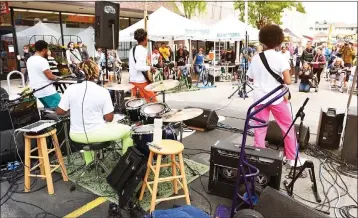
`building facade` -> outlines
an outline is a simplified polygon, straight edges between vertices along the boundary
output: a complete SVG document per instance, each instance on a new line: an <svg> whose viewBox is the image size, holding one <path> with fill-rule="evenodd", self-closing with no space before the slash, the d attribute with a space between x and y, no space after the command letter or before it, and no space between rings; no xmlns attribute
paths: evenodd
<svg viewBox="0 0 358 218"><path fill-rule="evenodd" d="M1 66L0 76L3 80L7 73L13 70L19 70L23 64L18 61L16 57L23 54L23 46L27 44L31 44L40 39L44 39L49 43L66 46L69 41L84 41L84 44L94 45L94 31L93 26L94 24L95 2L40 2L36 1L10 2L1 1L1 7L0 21L1 51ZM120 3L120 30L124 29L134 24L143 18L144 2L131 2L127 1ZM152 13L161 6L178 13L177 6L172 2L152 2L148 4L148 14ZM130 42L120 42L118 49L120 56L125 59L131 46ZM32 31L39 24L46 28L47 32L42 33L39 29Z"/></svg>

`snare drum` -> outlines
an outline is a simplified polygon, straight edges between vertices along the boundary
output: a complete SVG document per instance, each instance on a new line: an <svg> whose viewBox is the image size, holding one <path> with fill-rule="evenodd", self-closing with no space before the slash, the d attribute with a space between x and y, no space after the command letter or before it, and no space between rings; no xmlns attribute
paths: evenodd
<svg viewBox="0 0 358 218"><path fill-rule="evenodd" d="M132 122L136 122L141 120L140 113L142 106L146 104L146 101L143 99L137 98L136 98L128 100L125 104L126 112Z"/></svg>
<svg viewBox="0 0 358 218"><path fill-rule="evenodd" d="M148 103L141 108L140 114L143 119L143 123L146 124L154 124L154 119L156 118L160 118L162 114L166 113L166 112L170 111L169 107L164 103Z"/></svg>
<svg viewBox="0 0 358 218"><path fill-rule="evenodd" d="M144 125L136 127L134 129L132 133L132 137L134 144L138 150L142 153L147 157L149 157L149 150L148 143L153 141L153 139L154 125L150 124L148 125ZM166 139L177 140L177 136L174 129L170 126L164 126L162 132L162 139Z"/></svg>

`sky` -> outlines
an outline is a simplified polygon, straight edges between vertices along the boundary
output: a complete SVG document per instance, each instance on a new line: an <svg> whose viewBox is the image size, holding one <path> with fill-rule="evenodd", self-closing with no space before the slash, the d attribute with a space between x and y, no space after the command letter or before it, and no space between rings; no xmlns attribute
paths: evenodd
<svg viewBox="0 0 358 218"><path fill-rule="evenodd" d="M321 21L325 20L334 22L357 23L358 16L357 13L358 2L329 2L325 1L325 2L321 1L309 2L307 1L302 3L305 7L308 19L315 21Z"/></svg>

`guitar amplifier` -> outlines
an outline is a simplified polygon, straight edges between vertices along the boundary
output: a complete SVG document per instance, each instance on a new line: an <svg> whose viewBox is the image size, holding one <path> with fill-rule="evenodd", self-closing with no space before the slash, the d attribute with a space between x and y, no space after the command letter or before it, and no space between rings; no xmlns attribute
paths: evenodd
<svg viewBox="0 0 358 218"><path fill-rule="evenodd" d="M232 198L237 175L237 168L238 166L241 146L242 135L235 134L224 141L222 141L211 147L209 182L208 188L211 193L222 196L223 197ZM249 163L259 169L260 173L254 180L263 187L270 186L276 189L280 188L281 177L282 173L283 152L269 149L258 149L249 145L247 145L245 150ZM247 141L251 140L248 136Z"/></svg>
<svg viewBox="0 0 358 218"><path fill-rule="evenodd" d="M119 206L122 207L129 201L139 183L143 180L146 170L147 164L147 160L145 156L133 146L128 148L127 152L121 158L112 171L106 178L109 185L115 190L116 190L119 196Z"/></svg>
<svg viewBox="0 0 358 218"><path fill-rule="evenodd" d="M203 113L199 116L189 120L184 121L184 123L188 126L200 128L206 130L211 130L216 128L219 118L215 110L200 108L198 108L203 110ZM186 109L189 108L195 108L193 107L186 107Z"/></svg>

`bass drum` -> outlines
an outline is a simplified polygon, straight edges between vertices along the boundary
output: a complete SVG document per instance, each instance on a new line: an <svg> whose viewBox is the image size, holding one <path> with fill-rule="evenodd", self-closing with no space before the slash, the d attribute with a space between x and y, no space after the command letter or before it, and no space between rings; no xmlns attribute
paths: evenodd
<svg viewBox="0 0 358 218"><path fill-rule="evenodd" d="M141 108L141 110L140 114L143 119L143 123L146 124L154 124L154 119L157 118L161 118L161 114L162 115L167 112L170 111L169 107L164 103L148 103Z"/></svg>
<svg viewBox="0 0 358 218"><path fill-rule="evenodd" d="M134 144L139 151L148 158L149 156L149 150L148 143L153 141L153 139L154 125L150 124L151 125L147 125L139 126L134 128L132 133L132 137ZM177 134L176 134L174 129L169 125L168 126L164 126L162 132L162 139L178 140L177 139Z"/></svg>
<svg viewBox="0 0 358 218"><path fill-rule="evenodd" d="M146 104L146 101L143 99L137 98L133 98L135 99L131 99L126 102L125 105L127 115L128 115L131 122L137 122L141 120L140 111L142 107L142 106Z"/></svg>

